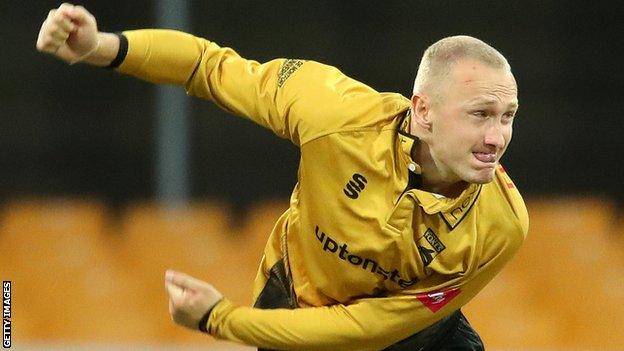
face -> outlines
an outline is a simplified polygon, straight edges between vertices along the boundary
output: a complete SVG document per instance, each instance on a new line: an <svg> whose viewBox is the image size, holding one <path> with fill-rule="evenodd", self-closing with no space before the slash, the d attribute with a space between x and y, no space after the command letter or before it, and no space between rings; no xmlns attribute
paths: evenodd
<svg viewBox="0 0 624 351"><path fill-rule="evenodd" d="M463 181L482 184L492 181L497 164L504 153L512 137L512 125L518 105L516 81L510 71L490 67L478 62L471 61L461 61L454 65L449 76L440 86L440 90L435 101L420 101L427 106L419 106L413 102L415 113L424 113L425 121L428 123L423 141L427 143L432 160L439 180L448 183Z"/></svg>

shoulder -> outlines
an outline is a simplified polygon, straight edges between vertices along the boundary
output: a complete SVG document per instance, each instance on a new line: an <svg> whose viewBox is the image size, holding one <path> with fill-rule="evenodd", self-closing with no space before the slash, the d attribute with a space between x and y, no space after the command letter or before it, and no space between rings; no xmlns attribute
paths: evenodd
<svg viewBox="0 0 624 351"><path fill-rule="evenodd" d="M519 243L521 243L527 235L529 226L529 218L527 208L521 195L511 178L501 164L495 170L495 178L491 183L484 185L483 198L481 202L484 209L493 215L488 216L493 225L508 232L514 232L518 234Z"/></svg>
<svg viewBox="0 0 624 351"><path fill-rule="evenodd" d="M526 236L529 228L529 218L527 209L524 201L518 189L515 185L511 178L502 165L499 165L496 171L497 183L500 188L502 193L504 193L514 213L517 217L517 219L522 228L523 235Z"/></svg>
<svg viewBox="0 0 624 351"><path fill-rule="evenodd" d="M406 110L409 106L409 100L400 94L379 92L371 87L359 81L348 76L335 67L313 61L286 60L283 64L279 78L285 99L290 104L287 108L294 122L300 123L302 135L302 144L306 142L328 134L349 130L381 128L391 123L401 111Z"/></svg>

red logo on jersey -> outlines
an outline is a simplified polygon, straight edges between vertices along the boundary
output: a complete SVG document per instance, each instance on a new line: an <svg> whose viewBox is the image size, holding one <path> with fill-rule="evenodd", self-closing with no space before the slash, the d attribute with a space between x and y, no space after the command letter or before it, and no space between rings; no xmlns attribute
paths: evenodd
<svg viewBox="0 0 624 351"><path fill-rule="evenodd" d="M502 173L504 173L506 184L506 186L510 189L516 188L513 182L511 180L507 174L505 169L504 169L502 165L499 164L499 168Z"/></svg>
<svg viewBox="0 0 624 351"><path fill-rule="evenodd" d="M434 313L439 310L454 298L460 293L460 288L455 288L449 290L425 294L421 294L417 295L418 300L422 303Z"/></svg>

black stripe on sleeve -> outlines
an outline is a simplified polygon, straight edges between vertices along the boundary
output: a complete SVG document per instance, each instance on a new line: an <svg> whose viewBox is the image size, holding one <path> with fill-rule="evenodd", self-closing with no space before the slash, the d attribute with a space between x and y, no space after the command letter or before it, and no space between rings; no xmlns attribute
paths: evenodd
<svg viewBox="0 0 624 351"><path fill-rule="evenodd" d="M214 304L203 316L198 323L198 329L203 332L206 333L210 334L207 323L211 313L217 304L218 304L224 299L222 298Z"/></svg>
<svg viewBox="0 0 624 351"><path fill-rule="evenodd" d="M121 33L115 33L118 37L120 42L119 45L119 49L117 55L113 61L107 66L107 68L114 69L118 67L124 60L126 57L128 50L128 41L126 36Z"/></svg>

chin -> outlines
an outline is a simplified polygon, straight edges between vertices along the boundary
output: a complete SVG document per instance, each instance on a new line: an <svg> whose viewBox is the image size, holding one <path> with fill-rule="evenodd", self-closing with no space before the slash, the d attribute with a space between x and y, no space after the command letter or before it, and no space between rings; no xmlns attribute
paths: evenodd
<svg viewBox="0 0 624 351"><path fill-rule="evenodd" d="M464 177L463 176L463 180L470 183L481 184L485 184L489 183L493 181L495 176L495 168L490 169L484 169L476 171L471 172Z"/></svg>

